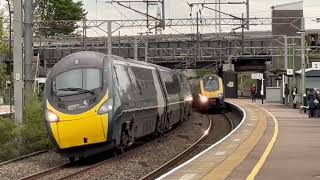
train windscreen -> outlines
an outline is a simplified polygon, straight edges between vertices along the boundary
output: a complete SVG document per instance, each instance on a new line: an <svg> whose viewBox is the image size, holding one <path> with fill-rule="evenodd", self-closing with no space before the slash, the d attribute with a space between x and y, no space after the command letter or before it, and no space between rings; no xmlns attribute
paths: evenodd
<svg viewBox="0 0 320 180"><path fill-rule="evenodd" d="M209 77L205 77L203 80L204 85L204 89L207 91L214 91L219 89L219 83L218 78L210 76Z"/></svg>
<svg viewBox="0 0 320 180"><path fill-rule="evenodd" d="M102 87L102 74L100 69L96 68L82 68L80 69L76 69L65 72L58 75L56 77L52 84L53 92L58 96L64 96L80 94L88 93L92 93L96 90Z"/></svg>

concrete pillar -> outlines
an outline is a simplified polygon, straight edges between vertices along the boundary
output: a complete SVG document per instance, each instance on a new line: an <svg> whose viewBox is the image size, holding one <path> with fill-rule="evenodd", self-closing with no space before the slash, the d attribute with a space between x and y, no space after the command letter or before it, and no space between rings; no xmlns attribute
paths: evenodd
<svg viewBox="0 0 320 180"><path fill-rule="evenodd" d="M138 46L137 37L135 37L134 40L134 59L137 60L138 60Z"/></svg>
<svg viewBox="0 0 320 180"><path fill-rule="evenodd" d="M25 71L25 79L24 77L25 83L25 99L26 103L30 103L33 94L32 91L33 80L32 69L33 49L33 27L32 29L33 23L33 1L29 0L24 0L24 47Z"/></svg>
<svg viewBox="0 0 320 180"><path fill-rule="evenodd" d="M14 41L13 56L14 74L13 72L14 80L14 95L15 103L14 101L15 111L15 120L18 125L22 123L23 117L23 91L24 87L23 78L23 57L22 50L23 46L22 31L22 2L19 0L14 0L13 3L14 14L13 19Z"/></svg>
<svg viewBox="0 0 320 180"><path fill-rule="evenodd" d="M112 21L109 20L107 23L108 25L108 54L112 54Z"/></svg>

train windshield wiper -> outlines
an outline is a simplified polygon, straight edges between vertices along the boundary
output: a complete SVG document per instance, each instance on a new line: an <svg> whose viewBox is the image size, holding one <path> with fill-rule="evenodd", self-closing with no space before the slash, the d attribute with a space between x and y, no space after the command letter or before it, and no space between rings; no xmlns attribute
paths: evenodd
<svg viewBox="0 0 320 180"><path fill-rule="evenodd" d="M89 90L81 88L62 88L57 90L58 91L73 91L81 93L90 93L94 95L96 93L92 90Z"/></svg>

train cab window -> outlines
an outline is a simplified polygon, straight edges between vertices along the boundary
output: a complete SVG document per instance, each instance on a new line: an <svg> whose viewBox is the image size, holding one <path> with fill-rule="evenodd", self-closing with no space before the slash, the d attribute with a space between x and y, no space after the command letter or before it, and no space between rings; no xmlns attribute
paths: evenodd
<svg viewBox="0 0 320 180"><path fill-rule="evenodd" d="M203 79L204 87L205 90L208 91L214 91L219 89L219 82L217 78L215 77L209 76L211 77L207 77Z"/></svg>
<svg viewBox="0 0 320 180"><path fill-rule="evenodd" d="M59 96L71 95L75 94L86 93L91 93L96 90L102 87L102 74L100 69L96 68L83 68L79 69L76 69L65 72L58 75L53 82L53 91Z"/></svg>

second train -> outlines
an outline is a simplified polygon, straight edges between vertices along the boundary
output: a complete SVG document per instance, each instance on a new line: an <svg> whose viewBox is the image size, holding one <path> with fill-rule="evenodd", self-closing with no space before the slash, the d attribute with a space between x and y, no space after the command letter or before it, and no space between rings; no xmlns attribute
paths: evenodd
<svg viewBox="0 0 320 180"><path fill-rule="evenodd" d="M195 98L194 104L200 111L205 112L206 112L213 109L214 110L221 111L224 107L224 86L222 78L216 75L212 74L211 75L207 75L201 78L195 83L194 90L194 100Z"/></svg>

